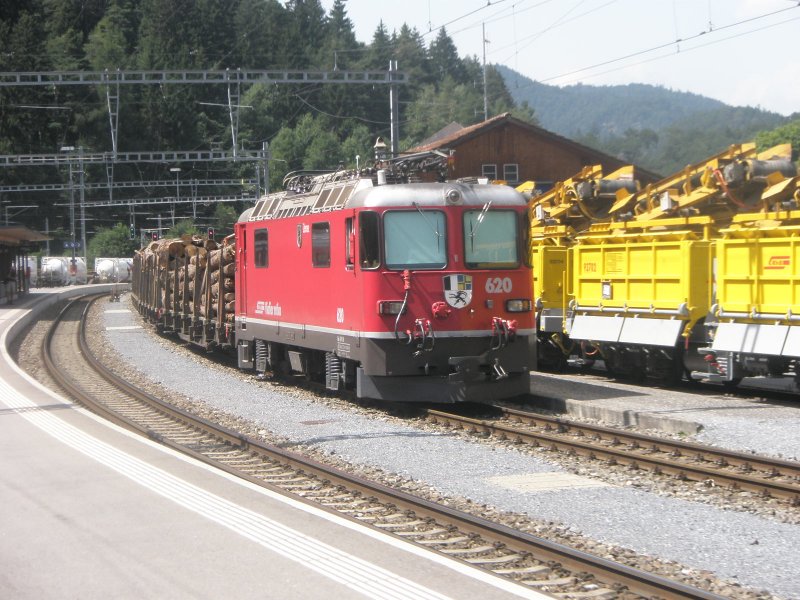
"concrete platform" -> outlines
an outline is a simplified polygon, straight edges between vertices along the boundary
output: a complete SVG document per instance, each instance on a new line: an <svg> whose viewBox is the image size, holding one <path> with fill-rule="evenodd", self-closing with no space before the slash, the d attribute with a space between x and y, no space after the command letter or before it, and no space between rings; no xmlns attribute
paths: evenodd
<svg viewBox="0 0 800 600"><path fill-rule="evenodd" d="M677 411L665 408L665 395L669 396L670 406L674 408L676 397L681 410L696 406L697 398L691 395L670 392L657 388L649 388L617 382L599 375L562 373L558 374L536 372L531 375L532 404L540 408L569 416L592 419L619 426L630 426L667 432L695 434L704 426L698 421L681 417Z"/></svg>
<svg viewBox="0 0 800 600"><path fill-rule="evenodd" d="M0 597L7 598L315 598L543 598L550 597L524 588L313 506L239 480L109 424L43 388L12 364L6 350L10 330L24 318L32 318L29 306L0 310L0 502L4 508L0 513ZM41 306L53 298L28 298L26 304Z"/></svg>
<svg viewBox="0 0 800 600"><path fill-rule="evenodd" d="M694 435L718 425L721 420L769 418L784 419L800 419L800 394L796 404L766 402L757 397L750 399L733 397L720 385L697 383L697 388L667 389L645 383L637 385L611 379L599 371L584 373L573 371L564 373L552 373L536 372L531 375L532 404L540 408L571 416L594 419L616 426L631 426L677 434ZM793 383L779 380L777 390ZM749 384L746 379L742 387Z"/></svg>

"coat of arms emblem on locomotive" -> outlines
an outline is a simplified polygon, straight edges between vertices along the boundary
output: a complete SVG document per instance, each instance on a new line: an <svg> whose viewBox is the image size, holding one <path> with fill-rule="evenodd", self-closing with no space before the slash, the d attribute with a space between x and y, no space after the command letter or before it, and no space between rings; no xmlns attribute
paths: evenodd
<svg viewBox="0 0 800 600"><path fill-rule="evenodd" d="M443 285L445 300L452 308L463 308L470 304L472 297L472 275L455 274L443 277Z"/></svg>

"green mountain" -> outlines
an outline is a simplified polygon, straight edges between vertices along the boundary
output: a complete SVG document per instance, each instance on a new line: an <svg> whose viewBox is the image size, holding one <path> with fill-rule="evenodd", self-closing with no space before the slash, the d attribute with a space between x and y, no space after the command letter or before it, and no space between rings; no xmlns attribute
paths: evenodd
<svg viewBox="0 0 800 600"><path fill-rule="evenodd" d="M788 117L751 107L736 107L700 95L644 84L606 86L578 85L559 87L536 82L506 67L498 65L496 69L501 74L512 97L517 105L526 102L534 110L536 118L543 127L659 173L668 174L720 151L730 144L748 141L764 130L771 130L790 121Z"/></svg>

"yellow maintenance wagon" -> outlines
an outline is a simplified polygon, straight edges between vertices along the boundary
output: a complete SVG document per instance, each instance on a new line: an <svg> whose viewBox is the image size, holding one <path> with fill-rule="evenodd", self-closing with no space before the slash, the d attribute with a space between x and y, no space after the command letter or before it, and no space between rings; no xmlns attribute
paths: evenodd
<svg viewBox="0 0 800 600"><path fill-rule="evenodd" d="M796 168L790 159L791 150L786 144L758 154L753 143L737 145L643 189L631 182L630 172L614 173L615 181L608 185L598 167L587 167L567 182L557 183L551 192L530 201L531 257L535 273L534 289L540 357L547 366L560 366L567 360L588 365L600 359L611 373L636 377L653 376L670 382L685 376L703 377L735 383L744 374L794 370L794 361L760 355L767 343L746 346L753 335L782 335L783 327L791 328L792 316L776 322L776 314L800 315L795 302L796 279L780 279L777 271L795 264L787 240L796 234L788 228L800 224L787 215L797 207ZM778 357L794 350L794 330L788 329ZM602 190L611 190L612 204L598 202ZM754 272L766 259L768 276ZM783 214L766 215L779 207ZM777 341L768 350L776 353ZM755 319L756 313L770 316Z"/></svg>
<svg viewBox="0 0 800 600"><path fill-rule="evenodd" d="M681 378L687 365L684 359L694 327L707 316L711 299L712 242L709 238L711 218L699 217L667 219L655 226L651 223L625 222L596 225L576 239L572 251L573 266L570 339L579 343L579 352L584 360L603 359L607 370L613 374L631 376L648 375L671 381Z"/></svg>
<svg viewBox="0 0 800 600"><path fill-rule="evenodd" d="M569 345L567 325L572 322L572 315L569 311L567 291L571 285L571 264L572 254L570 246L575 232L568 226L560 225L531 228L530 257L534 277L533 286L533 297L536 314L537 346L537 361L540 368L555 370L562 370L571 352Z"/></svg>
<svg viewBox="0 0 800 600"><path fill-rule="evenodd" d="M712 342L705 355L709 366L709 378L735 384L747 376L794 377L796 384L800 383L800 209L737 215L729 227L721 230L721 238L716 241L716 300L713 307ZM793 205L800 199L800 190L795 189Z"/></svg>
<svg viewBox="0 0 800 600"><path fill-rule="evenodd" d="M567 359L573 352L568 333L572 322L569 290L572 286L572 245L577 233L592 223L609 219L609 209L622 197L627 197L639 189L630 166L621 168L604 178L601 165L586 167L570 179L557 183L548 192L531 197L529 208L530 231L529 244L530 261L534 272L533 296L536 313L537 343L537 360L540 368L559 370L565 366ZM531 190L536 189L535 182L526 182L516 189L522 193L531 196Z"/></svg>

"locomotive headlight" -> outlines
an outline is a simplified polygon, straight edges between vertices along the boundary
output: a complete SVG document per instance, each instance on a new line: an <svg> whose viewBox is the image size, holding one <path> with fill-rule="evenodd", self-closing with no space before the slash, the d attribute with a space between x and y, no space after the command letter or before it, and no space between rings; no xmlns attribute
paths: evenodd
<svg viewBox="0 0 800 600"><path fill-rule="evenodd" d="M395 301L378 301L378 313L382 315L396 315L400 313L402 309L403 305L403 301L399 300Z"/></svg>
<svg viewBox="0 0 800 600"><path fill-rule="evenodd" d="M461 192L457 189L452 188L445 191L445 198L448 204L453 205L461 204L462 200L462 196Z"/></svg>
<svg viewBox="0 0 800 600"><path fill-rule="evenodd" d="M510 299L506 300L505 307L508 312L530 312L532 303L530 299Z"/></svg>

